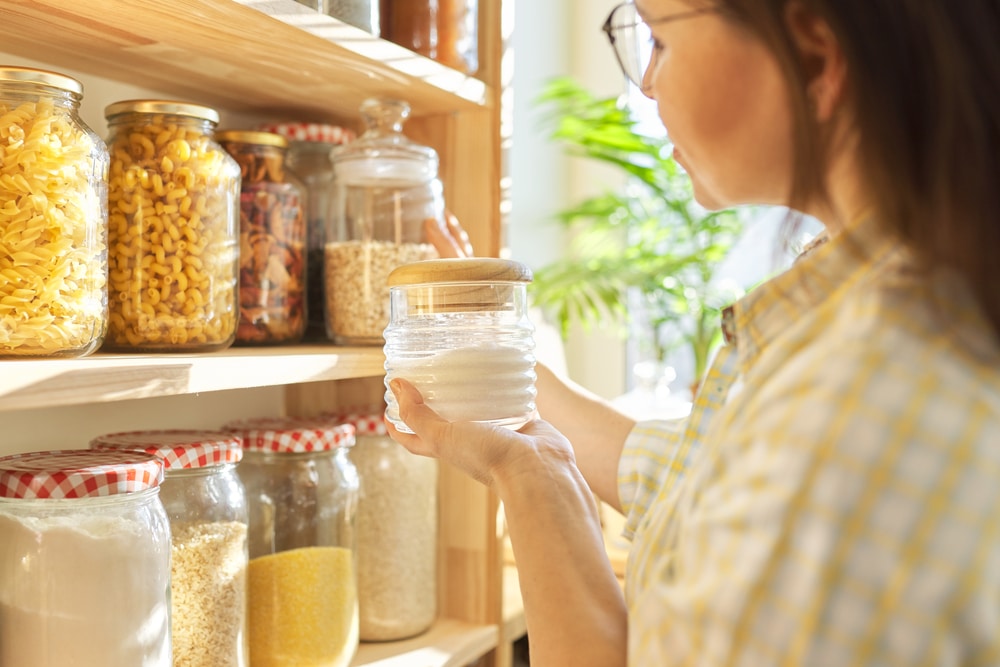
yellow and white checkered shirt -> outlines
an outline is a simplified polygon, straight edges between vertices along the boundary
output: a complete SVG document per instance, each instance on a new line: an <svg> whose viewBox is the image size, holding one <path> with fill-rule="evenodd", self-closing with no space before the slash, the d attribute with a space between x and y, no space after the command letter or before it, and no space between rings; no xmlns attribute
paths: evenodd
<svg viewBox="0 0 1000 667"><path fill-rule="evenodd" d="M817 666L1000 665L1000 346L966 292L951 277L920 275L906 251L865 222L810 250L788 271L753 291L730 311L729 345L720 350L686 423L643 422L629 436L619 469L619 491L633 543L626 577L630 665L798 665Z"/></svg>

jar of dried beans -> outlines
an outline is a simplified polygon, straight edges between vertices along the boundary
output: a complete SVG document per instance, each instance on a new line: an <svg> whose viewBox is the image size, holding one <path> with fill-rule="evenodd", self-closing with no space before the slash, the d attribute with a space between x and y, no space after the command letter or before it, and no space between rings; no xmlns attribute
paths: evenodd
<svg viewBox="0 0 1000 667"><path fill-rule="evenodd" d="M250 651L255 664L321 665L348 667L358 647L358 606L355 554L355 528L359 483L356 469L347 454L355 441L354 427L327 419L275 418L231 422L223 428L239 435L245 452L238 469L249 499L250 523L248 585Z"/></svg>
<svg viewBox="0 0 1000 667"><path fill-rule="evenodd" d="M238 235L240 168L212 137L219 118L214 109L186 103L154 100L135 100L115 103L105 109L110 131L111 163L108 194L109 214L109 328L104 349L139 351L206 351L226 348L234 342L237 320Z"/></svg>
<svg viewBox="0 0 1000 667"><path fill-rule="evenodd" d="M84 89L78 80L56 73L24 67L0 67L0 357L69 357L87 355L99 347L106 330L107 214L105 199L108 153L103 141L81 119L78 112Z"/></svg>
<svg viewBox="0 0 1000 667"><path fill-rule="evenodd" d="M437 257L437 251L426 239L423 226L428 219L443 225L444 215L443 188L438 176L438 155L432 148L411 142L402 132L403 124L409 113L409 104L396 100L368 99L360 107L368 129L355 142L334 151L335 178L333 224L326 246L327 325L330 337L340 344L380 345L389 314L386 279L392 270L402 264Z"/></svg>
<svg viewBox="0 0 1000 667"><path fill-rule="evenodd" d="M285 168L288 141L281 135L269 132L228 130L216 134L216 138L240 165L242 180L240 199L240 278L239 289L240 315L236 338L237 344L274 344L299 342L306 330L306 196L304 184Z"/></svg>
<svg viewBox="0 0 1000 667"><path fill-rule="evenodd" d="M357 526L358 582L361 641L385 641L402 639L422 633L431 627L436 616L437 578L437 493L438 465L435 459L412 454L389 437L380 412L339 415L337 419L356 428L356 444L350 451L350 457L359 471L360 491Z"/></svg>
<svg viewBox="0 0 1000 667"><path fill-rule="evenodd" d="M158 491L163 465L157 457L142 452L65 450L14 455L0 459L0 664L21 667L171 667L170 618L170 528Z"/></svg>
<svg viewBox="0 0 1000 667"><path fill-rule="evenodd" d="M327 230L331 223L334 176L332 153L336 147L351 142L355 137L354 132L344 127L318 123L292 122L262 124L259 130L277 133L287 138L289 142L287 161L288 169L301 179L307 191L306 296L306 314L307 322L304 340L314 341L327 339L325 312L324 257Z"/></svg>
<svg viewBox="0 0 1000 667"><path fill-rule="evenodd" d="M234 469L242 457L241 441L232 433L194 430L156 430L114 433L95 437L90 444L90 448L142 451L156 456L164 463L165 473L160 488L160 497L169 520L171 537L171 630L174 664L192 667L248 667L247 602L246 596L248 511L244 489Z"/></svg>
<svg viewBox="0 0 1000 667"><path fill-rule="evenodd" d="M536 391L533 327L528 317L527 285L533 276L527 267L517 262L493 258L466 258L423 261L396 268L388 278L391 300L391 320L385 331L386 416L400 431L411 432L400 418L397 401L387 385L397 377L411 381L421 392L427 404L450 421L482 421L512 428L523 426L534 412Z"/></svg>

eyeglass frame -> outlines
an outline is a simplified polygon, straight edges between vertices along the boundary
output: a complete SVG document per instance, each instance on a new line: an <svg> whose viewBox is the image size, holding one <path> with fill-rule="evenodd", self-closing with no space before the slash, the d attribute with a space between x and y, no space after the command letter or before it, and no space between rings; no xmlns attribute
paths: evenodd
<svg viewBox="0 0 1000 667"><path fill-rule="evenodd" d="M649 66L648 62L646 67L639 75L639 80L634 80L629 73L616 44L617 39L615 33L619 29L630 27L635 28L638 24L624 25L613 25L613 16L621 9L627 6L635 6L634 1L627 1L615 6L609 14L602 27L602 31L606 34L620 68L626 79L635 85L641 90L646 89L642 81ZM643 19L636 9L636 17L648 27L655 25L663 24L694 17L713 12L718 11L719 7L715 5L710 5L705 7L677 13L650 20Z"/></svg>

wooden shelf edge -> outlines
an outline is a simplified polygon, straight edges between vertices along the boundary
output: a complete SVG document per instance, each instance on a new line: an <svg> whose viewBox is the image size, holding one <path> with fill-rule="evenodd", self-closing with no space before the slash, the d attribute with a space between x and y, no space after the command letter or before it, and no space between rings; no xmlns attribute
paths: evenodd
<svg viewBox="0 0 1000 667"><path fill-rule="evenodd" d="M395 642L379 643L362 642L355 658L351 663L352 667L464 667L495 648L498 641L498 628L491 625L477 625L446 618L437 620L427 632L414 638Z"/></svg>
<svg viewBox="0 0 1000 667"><path fill-rule="evenodd" d="M80 359L10 360L0 361L0 411L83 404L234 389L378 376L384 374L384 357L381 347L343 347L325 344L263 348L237 347L222 351L200 354L129 355L100 353Z"/></svg>

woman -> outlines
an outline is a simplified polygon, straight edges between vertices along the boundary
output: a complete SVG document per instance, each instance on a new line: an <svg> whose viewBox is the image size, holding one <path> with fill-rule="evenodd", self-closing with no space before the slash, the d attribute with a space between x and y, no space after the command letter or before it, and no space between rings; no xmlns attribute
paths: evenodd
<svg viewBox="0 0 1000 667"><path fill-rule="evenodd" d="M636 423L539 368L539 418L516 432L476 424L443 422L410 384L393 382L403 419L416 433L392 435L411 451L444 458L495 489L503 503L519 568L534 665L794 664L809 665L1000 664L1000 281L992 267L1000 241L1000 7L996 0L722 0L709 4L678 0L640 0L616 7L605 27L625 73L653 99L703 205L784 204L822 220L827 231L788 271L758 288L726 312L722 323L728 344L717 355L686 424ZM624 512L632 546L623 599L604 553L590 489Z"/></svg>

